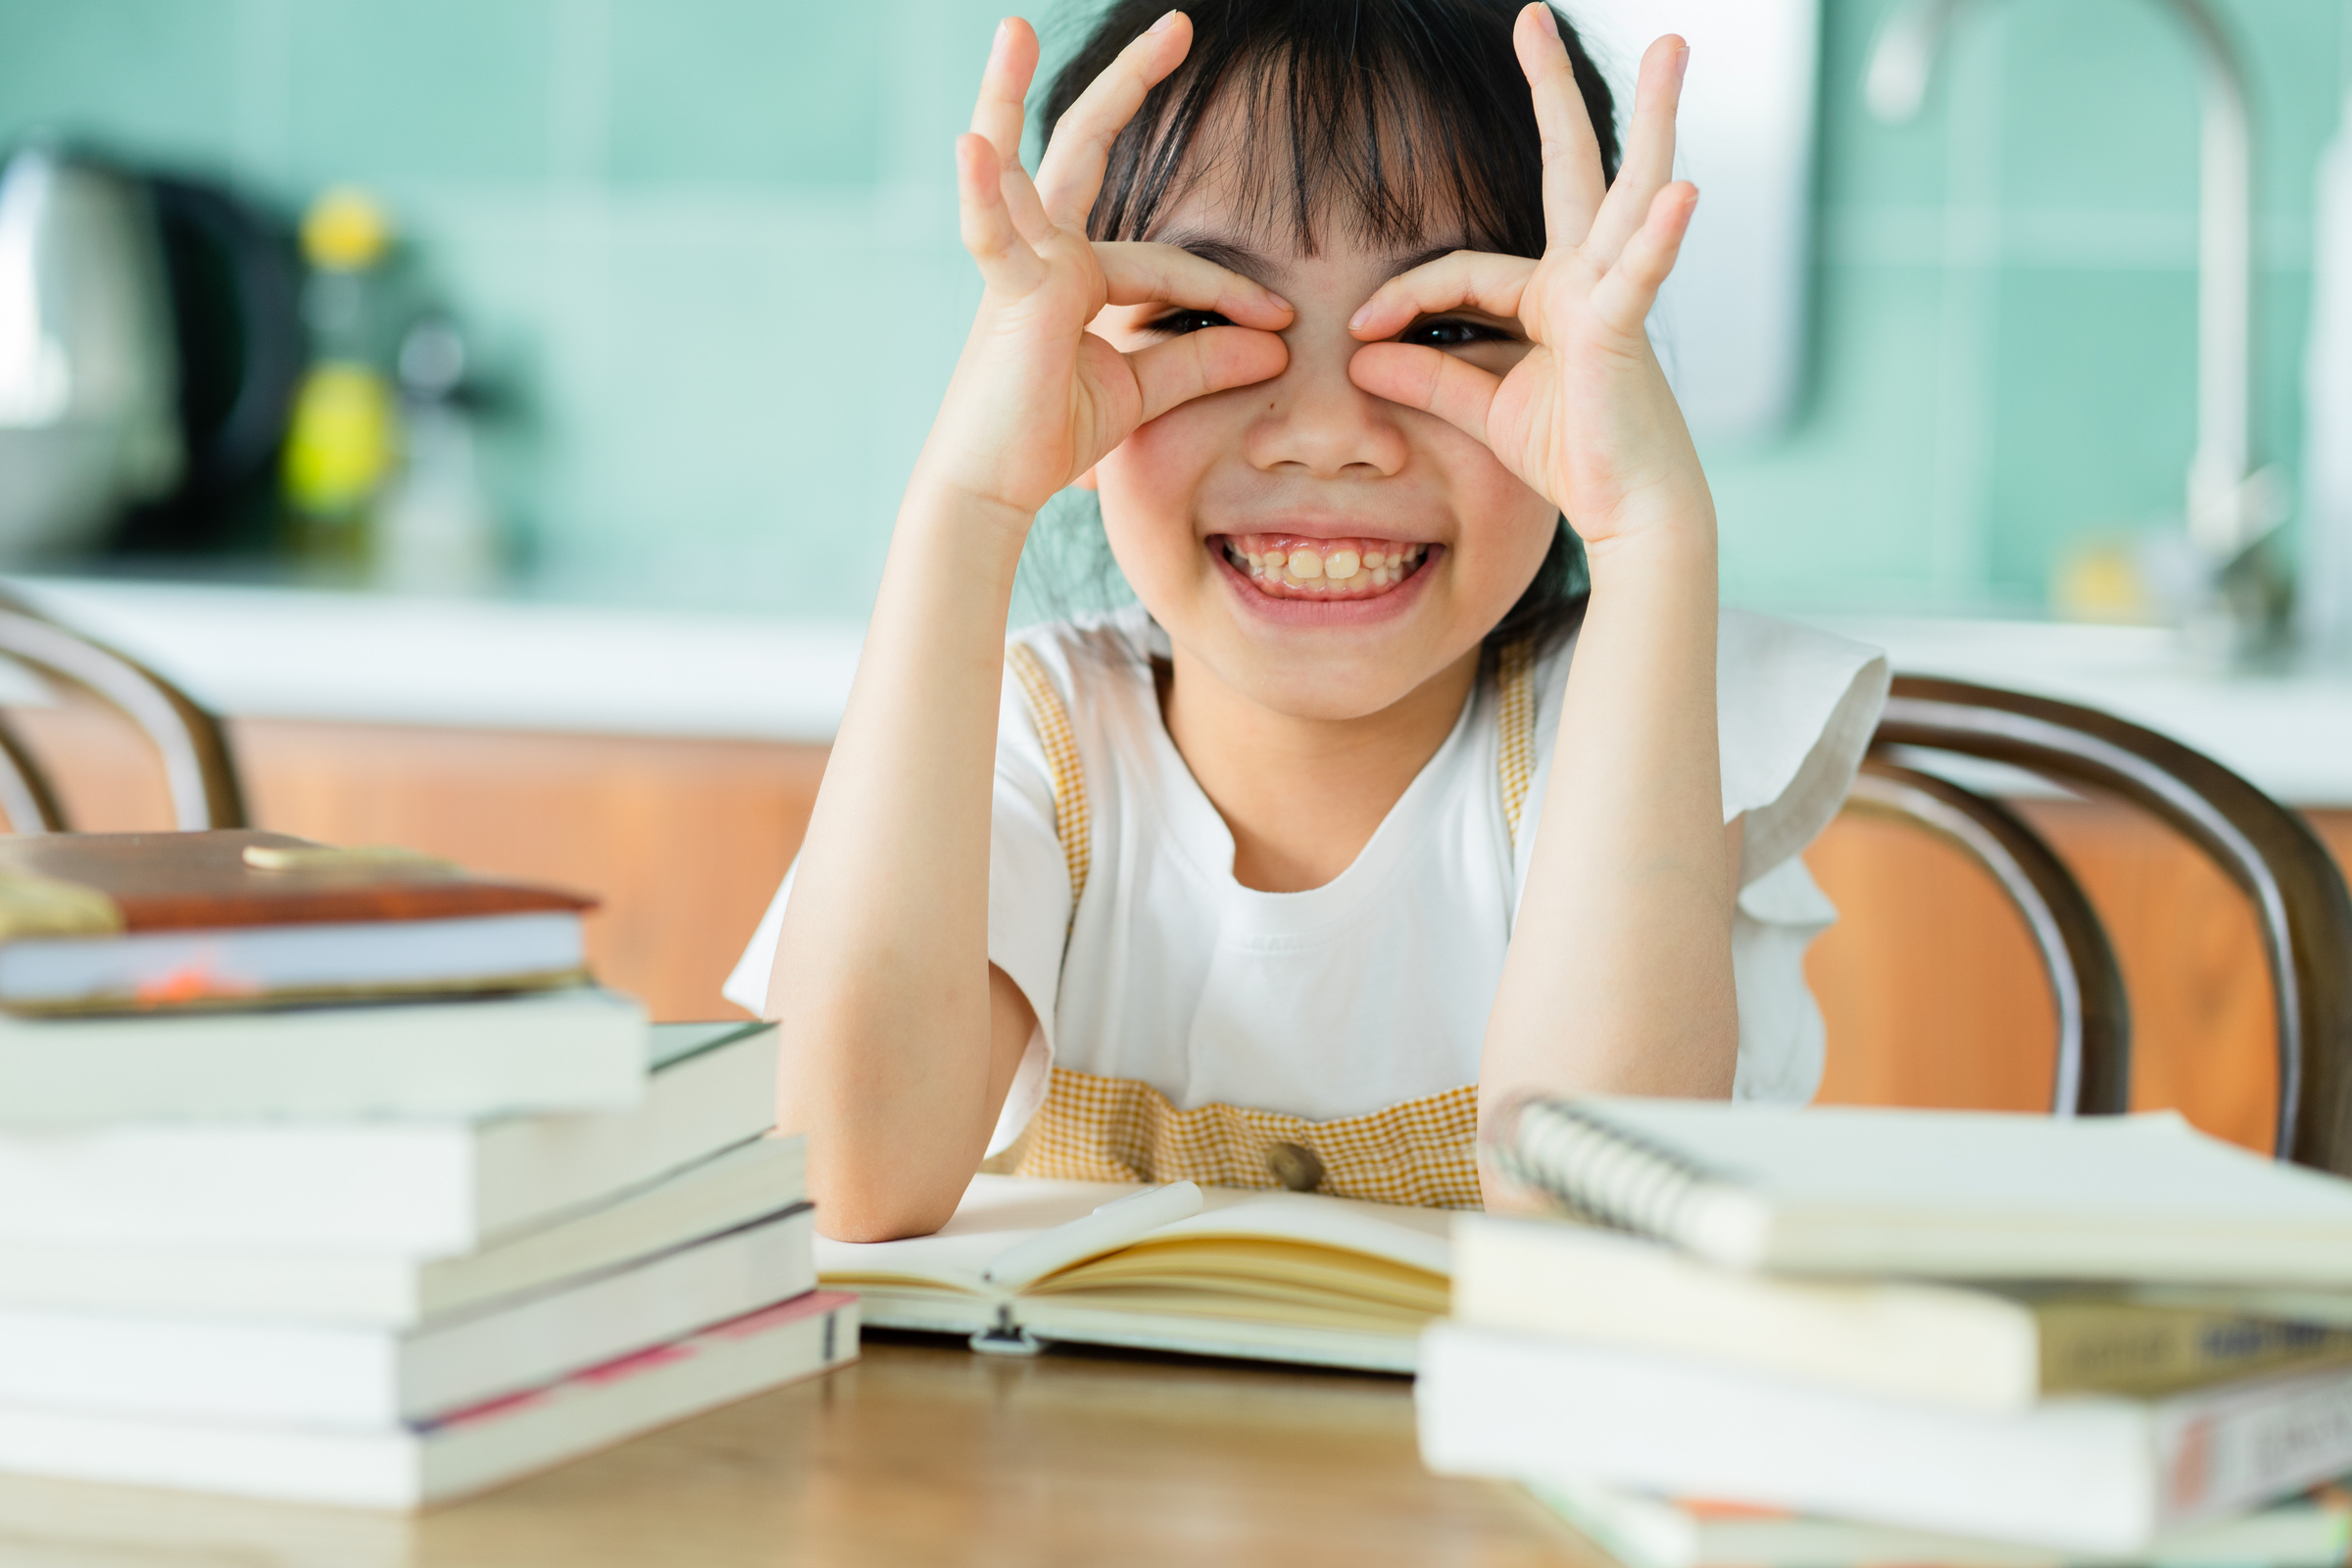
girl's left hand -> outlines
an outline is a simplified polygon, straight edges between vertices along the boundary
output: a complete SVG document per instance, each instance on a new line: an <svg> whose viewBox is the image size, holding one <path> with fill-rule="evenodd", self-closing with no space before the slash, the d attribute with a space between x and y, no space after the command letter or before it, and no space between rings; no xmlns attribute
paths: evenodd
<svg viewBox="0 0 2352 1568"><path fill-rule="evenodd" d="M1547 248L1541 260L1460 250L1389 280L1354 316L1349 331L1366 342L1349 363L1354 384L1377 396L1437 415L1484 442L1509 470L1559 508L1589 546L1599 549L1680 515L1712 518L1704 479L1682 416L1645 334L1645 318L1678 254L1698 195L1690 183L1671 180L1677 104L1689 47L1677 36L1659 38L1643 57L1626 155L1614 186L1605 182L1591 122L1548 6L1531 3L1518 19L1513 41L1531 87L1542 139ZM1500 377L1434 347L1388 341L1419 318L1468 307L1519 322L1535 346Z"/></svg>

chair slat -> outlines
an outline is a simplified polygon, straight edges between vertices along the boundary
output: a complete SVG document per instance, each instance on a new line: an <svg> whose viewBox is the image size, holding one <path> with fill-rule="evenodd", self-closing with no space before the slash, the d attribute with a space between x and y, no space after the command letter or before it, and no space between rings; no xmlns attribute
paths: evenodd
<svg viewBox="0 0 2352 1568"><path fill-rule="evenodd" d="M2147 810L2196 844L2249 897L2254 908L2278 1003L2278 1100L2274 1146L2278 1157L2352 1175L2352 898L2332 858L2305 821L2231 770L2168 737L2093 709L1958 681L1905 675L1895 680L1876 738L1882 745L1917 747L2011 763L2070 787L2104 790Z"/></svg>

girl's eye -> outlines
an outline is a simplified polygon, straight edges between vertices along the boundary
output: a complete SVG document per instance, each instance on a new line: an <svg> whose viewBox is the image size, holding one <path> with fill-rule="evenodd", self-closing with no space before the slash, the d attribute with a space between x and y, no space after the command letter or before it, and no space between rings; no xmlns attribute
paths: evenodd
<svg viewBox="0 0 2352 1568"><path fill-rule="evenodd" d="M1231 324L1228 318L1217 313L1194 310L1175 312L1151 322L1146 330L1171 335L1184 335L1206 328Z"/></svg>
<svg viewBox="0 0 2352 1568"><path fill-rule="evenodd" d="M1448 318L1436 318L1415 322L1401 334L1399 341L1445 349L1488 342L1513 341L1510 334L1498 327L1467 319Z"/></svg>

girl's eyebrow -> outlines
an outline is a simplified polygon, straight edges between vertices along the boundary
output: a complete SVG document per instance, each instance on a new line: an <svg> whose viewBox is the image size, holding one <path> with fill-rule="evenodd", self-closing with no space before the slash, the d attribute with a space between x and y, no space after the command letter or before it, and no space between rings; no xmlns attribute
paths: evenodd
<svg viewBox="0 0 2352 1568"><path fill-rule="evenodd" d="M1440 245L1392 259L1390 277L1396 277L1427 264L1444 258L1466 247L1459 245Z"/></svg>
<svg viewBox="0 0 2352 1568"><path fill-rule="evenodd" d="M1226 240L1199 234L1179 233L1165 237L1163 241L1271 289L1270 276L1276 269L1268 258Z"/></svg>

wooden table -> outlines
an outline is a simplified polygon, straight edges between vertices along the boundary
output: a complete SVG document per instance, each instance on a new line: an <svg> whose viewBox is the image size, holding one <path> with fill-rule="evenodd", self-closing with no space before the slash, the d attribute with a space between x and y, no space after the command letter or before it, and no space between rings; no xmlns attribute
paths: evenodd
<svg viewBox="0 0 2352 1568"><path fill-rule="evenodd" d="M1402 1379L1068 1351L1023 1360L978 1356L944 1341L872 1336L860 1363L825 1378L757 1397L476 1499L412 1519L0 1478L0 1562L102 1568L690 1568L970 1564L1030 1568L1157 1564L1456 1568L1598 1568L1604 1562L1511 1487L1431 1476L1416 1456L1409 1387Z"/></svg>

